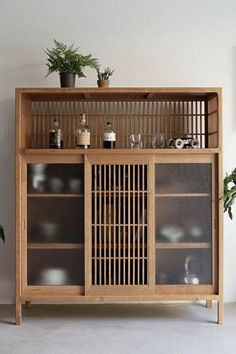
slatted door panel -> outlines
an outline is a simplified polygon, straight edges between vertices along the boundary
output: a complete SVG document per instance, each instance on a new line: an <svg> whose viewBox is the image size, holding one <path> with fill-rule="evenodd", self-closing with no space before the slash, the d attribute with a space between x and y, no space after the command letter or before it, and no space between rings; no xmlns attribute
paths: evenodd
<svg viewBox="0 0 236 354"><path fill-rule="evenodd" d="M153 163L146 158L140 158L135 162L133 157L120 158L113 156L110 162L104 154L104 158L90 157L85 161L85 180L87 185L86 202L86 211L90 209L86 223L86 293L93 294L110 294L123 293L128 295L133 292L141 293L149 292L154 288L153 263L154 238L153 225L153 178Z"/></svg>

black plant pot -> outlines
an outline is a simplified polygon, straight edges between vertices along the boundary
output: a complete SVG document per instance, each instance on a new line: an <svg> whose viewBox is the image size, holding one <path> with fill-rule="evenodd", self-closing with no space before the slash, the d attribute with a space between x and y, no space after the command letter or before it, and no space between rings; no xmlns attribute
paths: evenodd
<svg viewBox="0 0 236 354"><path fill-rule="evenodd" d="M75 87L75 82L76 74L71 72L67 72L63 73L60 73L60 79L61 87Z"/></svg>

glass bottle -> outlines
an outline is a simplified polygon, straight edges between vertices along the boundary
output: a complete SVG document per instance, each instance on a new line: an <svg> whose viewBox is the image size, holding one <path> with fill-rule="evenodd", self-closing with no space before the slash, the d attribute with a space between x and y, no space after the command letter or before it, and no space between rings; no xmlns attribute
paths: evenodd
<svg viewBox="0 0 236 354"><path fill-rule="evenodd" d="M76 130L76 147L87 149L90 147L90 129L88 125L86 123L86 115L84 114L81 115L81 120L80 125Z"/></svg>
<svg viewBox="0 0 236 354"><path fill-rule="evenodd" d="M112 124L111 122L107 122L106 128L104 129L103 136L103 146L104 148L111 149L115 148L116 140L116 132L115 134L112 128Z"/></svg>
<svg viewBox="0 0 236 354"><path fill-rule="evenodd" d="M59 122L58 118L54 118L56 119L53 119L52 129L50 129L49 134L49 147L55 149L59 149L63 148L63 134L62 130L59 126Z"/></svg>

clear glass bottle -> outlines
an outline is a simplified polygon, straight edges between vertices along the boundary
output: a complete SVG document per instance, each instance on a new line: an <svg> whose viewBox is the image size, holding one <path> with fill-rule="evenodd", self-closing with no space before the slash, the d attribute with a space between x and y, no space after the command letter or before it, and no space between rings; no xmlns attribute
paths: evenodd
<svg viewBox="0 0 236 354"><path fill-rule="evenodd" d="M104 129L103 136L103 146L104 148L111 149L115 148L116 140L116 132L115 134L112 128L112 124L111 122L107 122L106 128Z"/></svg>
<svg viewBox="0 0 236 354"><path fill-rule="evenodd" d="M56 119L53 119L52 127L49 132L49 147L55 149L59 149L63 148L63 134L62 130L59 125L59 121L58 118L54 118Z"/></svg>
<svg viewBox="0 0 236 354"><path fill-rule="evenodd" d="M86 123L86 114L82 114L81 117L80 125L76 130L76 139L75 143L76 147L80 148L87 149L90 147L90 129L88 125Z"/></svg>

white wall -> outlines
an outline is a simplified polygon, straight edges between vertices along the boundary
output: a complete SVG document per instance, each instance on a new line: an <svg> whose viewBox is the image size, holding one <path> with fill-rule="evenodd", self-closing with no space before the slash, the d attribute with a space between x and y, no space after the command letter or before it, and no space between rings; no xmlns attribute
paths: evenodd
<svg viewBox="0 0 236 354"><path fill-rule="evenodd" d="M41 48L52 47L52 38L69 43L75 42L85 54L91 52L100 59L101 63L116 69L112 81L112 86L222 86L224 90L223 98L224 128L224 169L229 171L236 166L236 6L235 0L128 0L102 0L98 1L86 0L42 0L38 1L26 0L0 0L0 172L0 222L5 225L7 236L6 246L0 245L0 302L14 302L14 270L15 266L14 213L15 203L14 168L14 91L15 87L50 86L58 86L59 82L56 74L44 79L46 72L46 57ZM236 216L234 222L225 217L225 301L236 301ZM77 82L78 86L96 86L96 71L88 70L88 77Z"/></svg>

